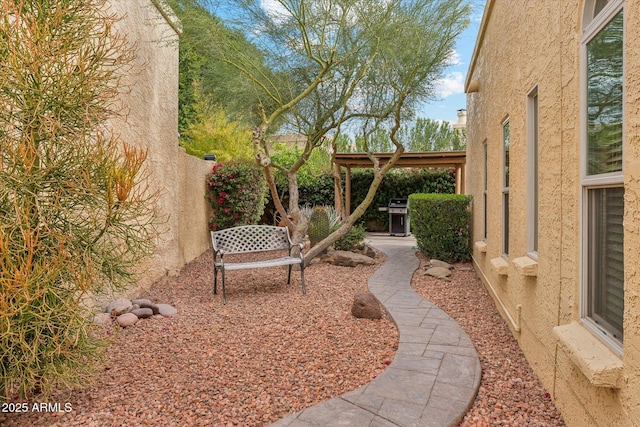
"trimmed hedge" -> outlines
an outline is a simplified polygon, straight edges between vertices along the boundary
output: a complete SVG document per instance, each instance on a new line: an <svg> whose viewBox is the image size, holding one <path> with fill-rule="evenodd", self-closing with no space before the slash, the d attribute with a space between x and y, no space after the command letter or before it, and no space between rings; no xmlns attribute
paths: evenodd
<svg viewBox="0 0 640 427"><path fill-rule="evenodd" d="M470 240L470 226L471 214L470 205L472 200L471 196L452 194L411 194L409 198L409 208L411 215L412 231L416 238L418 247L422 253L431 258L435 258L448 262L468 261L471 255Z"/></svg>

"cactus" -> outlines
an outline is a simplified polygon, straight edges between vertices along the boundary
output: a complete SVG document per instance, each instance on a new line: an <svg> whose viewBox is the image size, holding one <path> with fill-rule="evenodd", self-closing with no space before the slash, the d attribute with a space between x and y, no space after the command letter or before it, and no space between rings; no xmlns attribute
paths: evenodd
<svg viewBox="0 0 640 427"><path fill-rule="evenodd" d="M331 226L329 217L324 207L320 206L316 206L311 213L309 221L308 234L310 241L312 247L327 237L331 232Z"/></svg>

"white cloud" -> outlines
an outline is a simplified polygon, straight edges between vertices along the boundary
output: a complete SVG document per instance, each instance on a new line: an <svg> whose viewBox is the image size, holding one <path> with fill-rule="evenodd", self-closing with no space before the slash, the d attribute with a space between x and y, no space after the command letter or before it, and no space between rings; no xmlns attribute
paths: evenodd
<svg viewBox="0 0 640 427"><path fill-rule="evenodd" d="M446 61L448 66L458 66L462 64L461 57L460 53L459 52L455 50L451 50L448 56Z"/></svg>
<svg viewBox="0 0 640 427"><path fill-rule="evenodd" d="M290 14L282 4L277 0L261 0L260 2L261 6L274 21L284 20L288 16L290 16Z"/></svg>
<svg viewBox="0 0 640 427"><path fill-rule="evenodd" d="M464 75L460 72L452 72L436 82L436 92L439 97L445 98L454 94L464 93Z"/></svg>

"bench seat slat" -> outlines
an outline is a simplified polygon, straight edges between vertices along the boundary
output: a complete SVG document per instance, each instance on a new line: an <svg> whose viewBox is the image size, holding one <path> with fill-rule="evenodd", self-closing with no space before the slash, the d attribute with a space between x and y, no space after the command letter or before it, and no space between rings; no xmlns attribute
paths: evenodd
<svg viewBox="0 0 640 427"><path fill-rule="evenodd" d="M225 270L235 270L244 269L259 268L279 266L300 264L302 260L297 257L293 257L288 256L279 258L261 261L245 262L234 263L232 262L225 262L224 265ZM217 263L218 268L222 266L221 263Z"/></svg>

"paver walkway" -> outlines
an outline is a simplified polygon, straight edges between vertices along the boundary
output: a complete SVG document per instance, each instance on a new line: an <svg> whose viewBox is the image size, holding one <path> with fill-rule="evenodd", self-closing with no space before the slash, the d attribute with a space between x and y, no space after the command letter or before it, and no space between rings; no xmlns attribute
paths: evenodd
<svg viewBox="0 0 640 427"><path fill-rule="evenodd" d="M387 369L371 382L355 390L293 414L275 423L277 427L339 426L374 427L397 426L430 426L439 427L456 425L472 405L480 384L481 370L478 355L471 341L455 321L442 310L413 291L411 287L411 277L420 264L415 254L416 245L414 237L395 237L379 234L369 234L367 239L369 244L386 253L388 259L384 266L378 269L368 282L369 289L380 301L391 315L399 330L399 345L395 357Z"/></svg>

